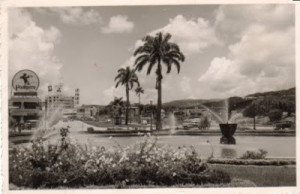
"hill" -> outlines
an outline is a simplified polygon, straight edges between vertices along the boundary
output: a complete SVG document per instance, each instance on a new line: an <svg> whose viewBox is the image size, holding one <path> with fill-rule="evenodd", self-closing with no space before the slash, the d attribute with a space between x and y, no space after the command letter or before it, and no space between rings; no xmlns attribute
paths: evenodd
<svg viewBox="0 0 300 194"><path fill-rule="evenodd" d="M182 100L177 100L165 103L163 103L163 106L166 107L171 107L184 108L198 106L202 104L204 104L212 102L216 102L223 101L223 99L184 99Z"/></svg>
<svg viewBox="0 0 300 194"><path fill-rule="evenodd" d="M295 97L295 92L296 88L294 87L286 90L272 91L260 93L256 93L245 96L248 97Z"/></svg>
<svg viewBox="0 0 300 194"><path fill-rule="evenodd" d="M230 110L242 110L254 101L258 101L260 105L268 104L268 110L274 108L281 109L286 112L286 104L294 113L295 107L295 87L289 89L276 91L270 91L251 94L248 95L243 98L237 96L228 98L228 104ZM163 105L164 108L168 107L183 108L189 108L204 105L210 108L215 107L219 107L224 106L225 99L185 99L181 100L177 100L165 103Z"/></svg>

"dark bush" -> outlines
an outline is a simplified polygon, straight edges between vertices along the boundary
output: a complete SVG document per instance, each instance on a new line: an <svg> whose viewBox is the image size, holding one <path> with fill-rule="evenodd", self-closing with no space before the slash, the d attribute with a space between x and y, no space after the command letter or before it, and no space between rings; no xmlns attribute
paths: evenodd
<svg viewBox="0 0 300 194"><path fill-rule="evenodd" d="M244 159L265 159L267 155L267 151L262 149L257 150L259 151L247 151L239 158Z"/></svg>
<svg viewBox="0 0 300 194"><path fill-rule="evenodd" d="M278 109L272 109L274 110L270 110L269 114L268 112L268 116L270 120L271 121L277 121L281 119L282 118L282 114L283 114L282 110Z"/></svg>
<svg viewBox="0 0 300 194"><path fill-rule="evenodd" d="M93 127L89 127L88 126L87 131L90 133L94 132L94 128Z"/></svg>

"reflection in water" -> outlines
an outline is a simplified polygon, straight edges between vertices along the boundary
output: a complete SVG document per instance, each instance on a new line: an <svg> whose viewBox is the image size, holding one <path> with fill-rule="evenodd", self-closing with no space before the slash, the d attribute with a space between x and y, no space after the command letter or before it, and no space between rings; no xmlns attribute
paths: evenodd
<svg viewBox="0 0 300 194"><path fill-rule="evenodd" d="M237 157L237 153L235 149L229 148L222 148L221 151L221 157L224 158L235 158Z"/></svg>

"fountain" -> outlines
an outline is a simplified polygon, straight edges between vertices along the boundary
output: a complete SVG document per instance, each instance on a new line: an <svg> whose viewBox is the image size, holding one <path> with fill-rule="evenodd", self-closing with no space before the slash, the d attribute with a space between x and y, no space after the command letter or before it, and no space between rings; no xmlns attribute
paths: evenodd
<svg viewBox="0 0 300 194"><path fill-rule="evenodd" d="M225 102L224 113L224 117L226 117L222 119L219 115L206 106L204 105L201 106L203 107L207 110L219 121L219 125L222 135L220 142L222 144L236 144L236 141L234 137L233 136L236 130L237 126L237 124L236 123L232 123L230 122L237 118L237 116L231 114L231 109L230 111L228 99L227 99L223 102Z"/></svg>
<svg viewBox="0 0 300 194"><path fill-rule="evenodd" d="M53 133L57 133L50 129L50 128L56 124L61 120L62 116L61 109L62 111L62 106L58 106L53 112L46 114L45 111L43 113L40 119L39 124L37 128L34 132L31 139L41 138L45 138L49 136Z"/></svg>
<svg viewBox="0 0 300 194"><path fill-rule="evenodd" d="M237 124L225 123L221 123L223 124L219 124L220 128L221 131L223 136L221 137L220 142L222 144L236 144L236 141L234 137L233 136L236 130L237 126Z"/></svg>
<svg viewBox="0 0 300 194"><path fill-rule="evenodd" d="M175 112L170 112L167 119L167 124L170 129L172 135L173 134L175 133L176 126L176 122L177 124L176 119L174 113Z"/></svg>

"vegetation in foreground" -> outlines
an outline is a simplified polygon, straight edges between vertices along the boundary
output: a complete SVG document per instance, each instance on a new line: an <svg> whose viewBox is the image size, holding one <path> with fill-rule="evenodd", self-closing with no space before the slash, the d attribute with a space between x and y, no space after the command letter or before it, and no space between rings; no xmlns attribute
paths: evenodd
<svg viewBox="0 0 300 194"><path fill-rule="evenodd" d="M232 178L233 179L237 178L238 179L246 179L254 183L258 186L296 186L296 166L294 165L282 166L268 166L246 165L242 165L214 164L210 164L210 167L214 169L223 171L229 174Z"/></svg>
<svg viewBox="0 0 300 194"><path fill-rule="evenodd" d="M15 148L9 155L9 182L19 187L40 188L73 187L80 187L88 185L114 185L118 188L125 187L131 185L151 185L164 186L186 184L202 185L205 184L223 184L230 183L231 179L228 173L210 168L208 164L201 160L199 156L193 148L179 148L176 150L165 147L156 147L156 138L145 137L145 140L127 148L123 148L116 142L118 149L113 151L107 150L103 147L93 148L82 147L71 143L67 136L68 132L68 128L61 128L61 140L55 145L47 144L40 138L33 141L32 147L27 149Z"/></svg>
<svg viewBox="0 0 300 194"><path fill-rule="evenodd" d="M265 159L267 155L267 151L262 149L257 150L259 151L251 151L249 150L244 153L241 157L241 159Z"/></svg>

